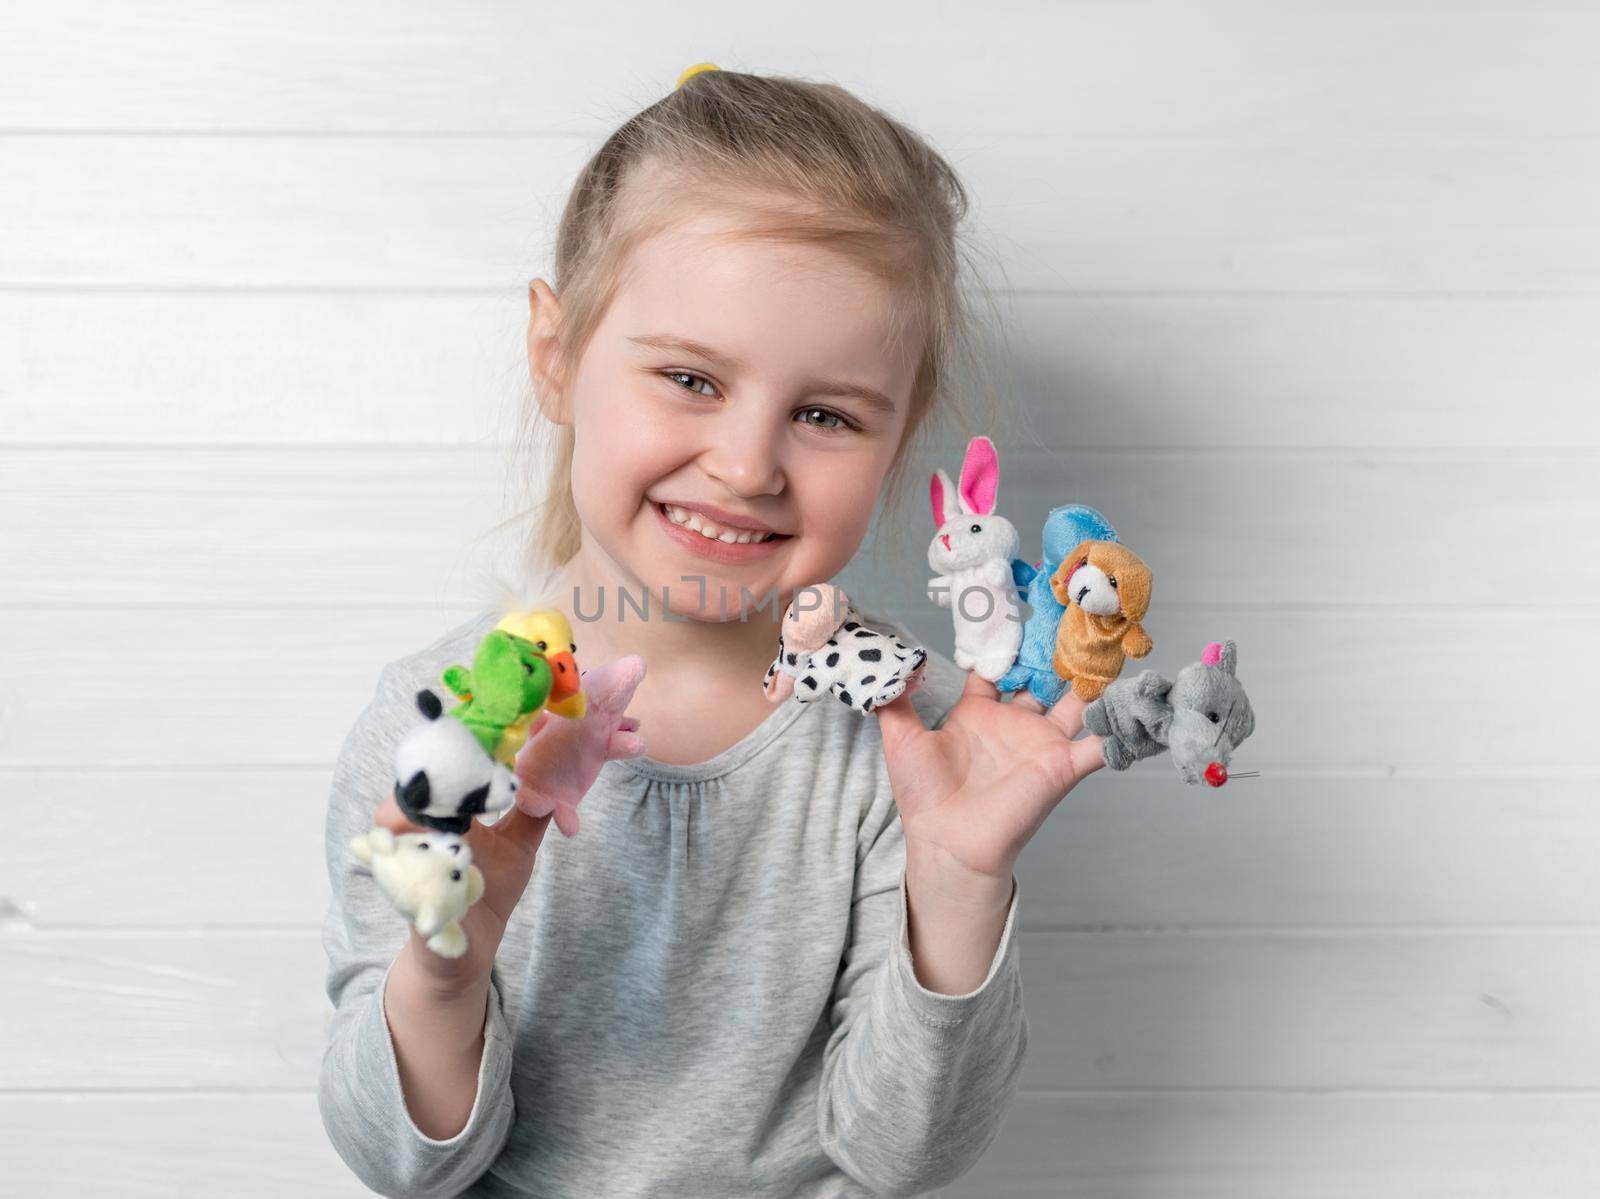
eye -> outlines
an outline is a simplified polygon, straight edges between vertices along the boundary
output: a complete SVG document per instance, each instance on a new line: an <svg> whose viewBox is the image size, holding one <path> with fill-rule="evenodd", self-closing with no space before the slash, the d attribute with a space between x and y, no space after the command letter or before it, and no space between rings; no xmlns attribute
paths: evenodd
<svg viewBox="0 0 1600 1199"><path fill-rule="evenodd" d="M547 643L542 640L536 643L536 648L542 653L547 650Z"/></svg>
<svg viewBox="0 0 1600 1199"><path fill-rule="evenodd" d="M1220 718L1218 713L1214 712L1208 712L1207 715L1208 719L1214 724L1219 723Z"/></svg>
<svg viewBox="0 0 1600 1199"><path fill-rule="evenodd" d="M693 380L710 385L710 381L704 377L691 372L681 371L662 372L665 377L675 381L682 379ZM679 384L681 389L703 395L709 394L700 391L692 385ZM715 394L714 388L710 394Z"/></svg>
<svg viewBox="0 0 1600 1199"><path fill-rule="evenodd" d="M522 664L526 675L531 675L533 672L533 667L531 662L524 660Z"/></svg>
<svg viewBox="0 0 1600 1199"><path fill-rule="evenodd" d="M459 881L461 878L461 872L458 870L452 870L450 877L452 881Z"/></svg>
<svg viewBox="0 0 1600 1199"><path fill-rule="evenodd" d="M421 850L426 850L430 848L430 844L426 840L418 842L418 848Z"/></svg>
<svg viewBox="0 0 1600 1199"><path fill-rule="evenodd" d="M569 652L576 654L576 648L575 643L569 643Z"/></svg>
<svg viewBox="0 0 1600 1199"><path fill-rule="evenodd" d="M797 418L806 418L803 423L813 424L820 429L828 431L835 431L843 429L858 429L859 426L838 412L822 407L809 407L796 413Z"/></svg>
<svg viewBox="0 0 1600 1199"><path fill-rule="evenodd" d="M1108 575L1108 582L1113 589L1117 589L1118 586L1117 581L1114 575Z"/></svg>
<svg viewBox="0 0 1600 1199"><path fill-rule="evenodd" d="M970 525L970 532L975 533L981 533L981 525L977 524Z"/></svg>

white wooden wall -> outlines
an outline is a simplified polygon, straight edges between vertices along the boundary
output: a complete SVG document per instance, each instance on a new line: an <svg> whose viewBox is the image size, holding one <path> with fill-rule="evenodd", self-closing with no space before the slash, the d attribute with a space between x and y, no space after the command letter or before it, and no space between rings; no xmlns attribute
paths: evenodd
<svg viewBox="0 0 1600 1199"><path fill-rule="evenodd" d="M498 515L501 452L522 375L518 345L525 281L547 269L551 223L574 170L601 135L696 62L837 79L928 132L966 176L1006 310L1024 419L1008 434L1006 510L1033 532L1047 507L1074 499L1101 506L1157 570L1153 665L1173 670L1212 638L1233 636L1261 717L1245 757L1265 776L1197 794L1154 767L1087 785L1055 814L1022 859L1024 981L1033 1036L1024 1090L989 1155L948 1196L1244 1197L1591 1196L1600 1190L1600 857L1593 670L1600 661L1600 297L1600 8L1561 2L852 3L631 5L12 0L0 14L0 777L10 829L0 844L0 1154L9 1194L347 1195L360 1190L325 1144L312 1095L324 1023L322 814L333 755L384 662L415 649L476 609L486 566L468 542ZM933 645L948 644L941 617L918 603L921 529L895 594Z"/></svg>

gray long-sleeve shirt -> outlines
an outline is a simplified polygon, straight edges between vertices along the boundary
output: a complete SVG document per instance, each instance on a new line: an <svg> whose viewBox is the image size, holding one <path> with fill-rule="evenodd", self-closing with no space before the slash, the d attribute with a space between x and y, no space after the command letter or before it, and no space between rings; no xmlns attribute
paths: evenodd
<svg viewBox="0 0 1600 1199"><path fill-rule="evenodd" d="M382 987L408 930L347 847L391 788L395 743L419 720L413 696L452 663L466 661L495 618L486 613L381 670L376 694L349 734L336 765L325 829L333 896L324 932L334 1013L318 1091L325 1125L336 1150L366 1184L387 1195L735 1197L917 1195L969 1169L992 1139L1016 1085L1027 1041L1018 962L1015 895L985 981L966 996L935 994L916 981L907 942L903 831L888 781L877 723L830 699L804 704L791 697L737 744L702 764L672 765L646 758L609 762L582 804L578 836L546 835L493 966L476 1100L466 1127L449 1141L428 1138L408 1118L382 1003ZM925 721L937 727L959 695L966 673L931 653L926 684L912 699ZM914 641L903 626L866 614L866 622Z"/></svg>

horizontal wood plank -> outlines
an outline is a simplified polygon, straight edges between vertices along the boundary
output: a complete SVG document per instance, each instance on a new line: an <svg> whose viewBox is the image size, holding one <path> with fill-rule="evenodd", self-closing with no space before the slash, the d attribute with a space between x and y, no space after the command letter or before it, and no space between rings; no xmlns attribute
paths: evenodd
<svg viewBox="0 0 1600 1199"><path fill-rule="evenodd" d="M0 769L91 765L97 768L324 765L331 762L356 713L369 699L381 664L415 652L480 611L439 607L360 610L159 609L13 610L0 625L0 658L9 668L0 685ZM1229 636L1240 644L1239 671L1258 713L1257 731L1234 760L1235 770L1419 770L1450 773L1593 771L1586 745L1550 714L1582 710L1589 701L1590 680L1569 663L1600 660L1600 617L1579 613L1365 611L1341 609L1244 609L1195 607L1156 612L1146 624L1157 648L1140 666L1173 673L1210 642ZM946 653L953 637L944 613L924 607L903 614L916 637ZM115 720L96 719L85 698L86 680L124 705ZM1521 627L1535 619L1541 635L1518 640L1519 653L1501 653L1506 627ZM1538 703L1491 702L1494 696L1538 696Z"/></svg>
<svg viewBox="0 0 1600 1199"><path fill-rule="evenodd" d="M1544 1199L1587 1199L1600 1189L1600 1143L1592 1133L1600 1116L1600 1095L1507 1093L1459 1095L1227 1094L1038 1095L1019 1094L983 1159L969 1174L938 1192L939 1199L1260 1199L1500 1199L1514 1195L1537 1195Z"/></svg>
<svg viewBox="0 0 1600 1199"><path fill-rule="evenodd" d="M170 1199L175 1195L291 1195L308 1199L348 1199L371 1195L336 1155L324 1131L314 1091L301 1090L283 1093L125 1094L0 1094L0 1156L7 1164L7 1187L13 1194L40 1197L114 1193L123 1199Z"/></svg>
<svg viewBox="0 0 1600 1199"><path fill-rule="evenodd" d="M266 7L208 6L201 21L190 6L166 0L130 10L109 0L56 1L9 8L0 25L0 112L9 128L468 131L563 127L598 133L669 92L682 68L708 57L729 69L805 75L838 82L922 129L1005 130L1046 120L1064 136L1149 138L1257 135L1309 143L1320 138L1524 137L1532 124L1544 136L1594 137L1600 126L1585 98L1598 19L1592 9L1550 0L1513 6L1413 1L1380 5L1278 5L1236 0L1196 7L1177 0L1136 5L1008 3L940 8L935 22L911 0L880 0L868 21L848 2L821 0L795 19L722 0L696 3L691 23L672 10L605 0L564 12L496 5L443 9L415 0L329 16L314 0L285 0Z"/></svg>
<svg viewBox="0 0 1600 1199"><path fill-rule="evenodd" d="M509 577L536 523L516 496L513 455L504 449L390 450L0 450L0 507L18 517L0 527L0 559L26 565L0 578L0 603L12 605L155 603L352 606L430 601L468 604L497 573ZM1002 508L1020 530L1023 556L1036 558L1044 515L1062 502L1086 502L1101 508L1155 571L1157 604L1493 606L1548 607L1589 605L1600 590L1600 468L1563 457L1170 454L1051 452L1024 447L1008 454ZM927 471L938 462L956 470L959 456L932 454L908 481L904 521L882 524L889 569L851 568L881 601L909 607L923 600L925 547L933 529L921 498ZM1484 563L1512 545L1521 560L1546 564L1526 584ZM1496 498L1483 500L1491 478Z"/></svg>
<svg viewBox="0 0 1600 1199"><path fill-rule="evenodd" d="M1186 1088L1424 1089L1594 1087L1600 1072L1600 1042L1591 1013L1600 996L1600 961L1584 961L1600 944L1600 934L1589 928L1564 932L1331 932L1092 934L1042 932L1026 934L1022 949L1023 982L1032 1035L1022 1084L1033 1089Z"/></svg>
<svg viewBox="0 0 1600 1199"><path fill-rule="evenodd" d="M1475 778L1289 777L1234 781L1221 791L1187 787L1159 763L1124 774L1102 771L1075 791L1048 819L1017 863L1022 927L1092 929L1268 928L1583 925L1600 909L1600 835L1593 818L1594 778ZM322 831L331 772L314 770L19 772L3 776L9 793L43 797L51 816L23 839L0 839L0 925L50 929L321 926L328 894ZM155 860L184 862L183 871L156 870Z"/></svg>
<svg viewBox="0 0 1600 1199"><path fill-rule="evenodd" d="M1301 932L1198 934L1023 932L1020 950L1031 1041L1022 1084L1032 1090L1222 1089L1373 1089L1600 1088L1600 1038L1592 1015L1600 999L1600 931L1563 932ZM0 939L0 1088L72 1089L211 1087L239 1090L314 1086L329 1007L320 989L326 962L314 930L277 932L9 933Z"/></svg>
<svg viewBox="0 0 1600 1199"><path fill-rule="evenodd" d="M969 1174L937 1192L938 1199L1237 1199L1345 1199L1355 1193L1375 1199L1500 1199L1507 1194L1537 1194L1543 1199L1588 1199L1600 1184L1600 1157L1592 1131L1600 1114L1600 1097L1590 1093L1426 1095L1207 1094L1045 1095L1024 1092L1015 1098L989 1151ZM183 1160L184 1193L292 1194L318 1198L368 1195L327 1144L312 1091L263 1094L200 1093L0 1095L0 1144L17 1194L48 1196L93 1193L110 1177L127 1199L166 1199L173 1194L173 1162Z"/></svg>
<svg viewBox="0 0 1600 1199"><path fill-rule="evenodd" d="M986 283L1028 291L1563 294L1600 292L1600 141L1529 140L1481 145L1334 141L1285 144L1063 140L1032 131L966 138L949 148L974 185L972 244ZM199 138L173 135L0 136L0 174L20 184L0 192L0 286L40 288L512 290L551 266L548 248L572 178L594 147L588 139L566 135Z"/></svg>
<svg viewBox="0 0 1600 1199"><path fill-rule="evenodd" d="M1005 336L988 347L1002 453L1028 444L1059 451L1126 449L1267 450L1286 447L1350 447L1391 452L1409 449L1600 450L1600 431L1589 417L1592 379L1600 375L1600 300L1594 297L1100 296L1007 293L996 298ZM481 295L0 292L0 384L7 417L0 439L6 445L466 445L514 440L527 417L526 296L519 285Z"/></svg>

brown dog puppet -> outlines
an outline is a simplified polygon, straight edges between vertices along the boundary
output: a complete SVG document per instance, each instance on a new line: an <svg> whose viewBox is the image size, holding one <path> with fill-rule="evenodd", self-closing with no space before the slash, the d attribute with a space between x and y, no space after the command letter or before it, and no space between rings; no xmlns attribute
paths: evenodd
<svg viewBox="0 0 1600 1199"><path fill-rule="evenodd" d="M1066 607L1058 627L1053 663L1056 674L1071 683L1072 692L1083 701L1095 700L1120 673L1127 657L1142 658L1154 648L1141 623L1151 603L1152 577L1148 566L1121 542L1085 540L1066 556L1049 581L1053 594Z"/></svg>

